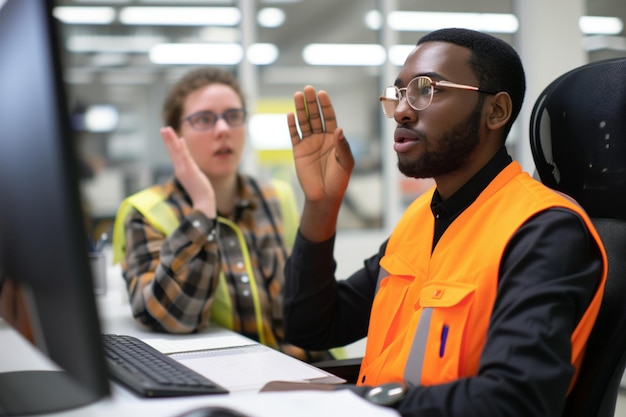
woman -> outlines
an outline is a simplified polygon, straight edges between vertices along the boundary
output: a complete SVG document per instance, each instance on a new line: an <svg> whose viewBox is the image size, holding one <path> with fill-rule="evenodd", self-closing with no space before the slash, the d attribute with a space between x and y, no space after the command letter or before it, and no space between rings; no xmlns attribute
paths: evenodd
<svg viewBox="0 0 626 417"><path fill-rule="evenodd" d="M244 96L236 79L230 72L213 68L202 68L189 73L171 88L164 102L163 117L166 126L160 131L173 165L174 178L131 196L123 202L117 215L114 248L116 259L122 258L122 268L134 317L140 322L156 330L174 333L192 333L204 328L212 321L300 359L310 361L329 358L328 352L306 352L285 342L283 338L282 300L283 268L288 252L285 242L283 215L287 209L280 201L281 191L292 191L269 184L262 184L238 170L244 148L246 133L246 113Z"/></svg>

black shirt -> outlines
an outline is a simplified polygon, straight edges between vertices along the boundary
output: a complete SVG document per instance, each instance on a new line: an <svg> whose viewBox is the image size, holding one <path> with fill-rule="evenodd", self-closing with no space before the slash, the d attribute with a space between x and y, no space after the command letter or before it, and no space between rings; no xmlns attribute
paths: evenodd
<svg viewBox="0 0 626 417"><path fill-rule="evenodd" d="M433 241L433 251L440 238L448 227L480 194L497 175L502 170L512 162L511 158L504 147L503 147L485 167L484 167L460 189L445 201L442 201L439 191L435 190L431 204L431 209L435 218L435 227Z"/></svg>
<svg viewBox="0 0 626 417"><path fill-rule="evenodd" d="M516 232L507 246L501 263L498 291L477 376L446 384L410 388L398 409L403 416L509 416L560 416L573 373L570 336L588 305L598 284L601 274L602 262L598 249L579 216L567 209L555 208L540 213L529 220ZM310 243L299 234L285 269L286 278L284 310L286 339L304 348L318 350L347 344L366 337L370 311L375 293L380 259L384 254L386 242L382 243L378 253L364 260L363 267L344 280L335 280L334 238L322 243ZM511 160L504 147L481 171L445 202L435 193L431 206L437 222L433 246L458 215L473 202L480 193Z"/></svg>

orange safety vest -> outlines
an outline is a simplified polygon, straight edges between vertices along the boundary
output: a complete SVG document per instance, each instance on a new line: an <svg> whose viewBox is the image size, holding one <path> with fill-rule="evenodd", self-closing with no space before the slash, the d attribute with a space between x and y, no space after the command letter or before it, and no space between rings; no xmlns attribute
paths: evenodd
<svg viewBox="0 0 626 417"><path fill-rule="evenodd" d="M476 375L485 341L492 310L497 294L498 274L501 259L508 242L521 225L538 212L553 207L565 207L577 212L585 222L601 251L604 263L602 279L590 304L572 335L572 363L577 373L581 363L585 346L600 307L607 271L606 255L600 239L587 215L576 203L530 178L514 161L498 175L480 195L449 227L431 254L434 221L430 207L434 188L417 199L407 210L390 237L385 254L380 262L379 284L372 308L365 355L362 364L358 382L363 385L376 385L387 382L402 381L416 386L438 384Z"/></svg>

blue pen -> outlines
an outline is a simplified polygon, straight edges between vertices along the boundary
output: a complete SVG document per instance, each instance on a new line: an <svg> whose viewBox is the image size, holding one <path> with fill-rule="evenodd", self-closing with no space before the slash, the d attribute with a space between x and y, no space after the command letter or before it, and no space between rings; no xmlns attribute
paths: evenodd
<svg viewBox="0 0 626 417"><path fill-rule="evenodd" d="M105 244L108 237L107 233L103 233L100 237L96 243L91 235L88 236L88 249L90 253L94 253L101 252L103 249Z"/></svg>
<svg viewBox="0 0 626 417"><path fill-rule="evenodd" d="M447 340L449 327L448 325L444 324L442 327L440 344L439 357L443 357L445 352L445 348Z"/></svg>
<svg viewBox="0 0 626 417"><path fill-rule="evenodd" d="M103 249L105 244L108 237L109 236L105 233L103 233L95 246L95 251L97 252L101 252Z"/></svg>

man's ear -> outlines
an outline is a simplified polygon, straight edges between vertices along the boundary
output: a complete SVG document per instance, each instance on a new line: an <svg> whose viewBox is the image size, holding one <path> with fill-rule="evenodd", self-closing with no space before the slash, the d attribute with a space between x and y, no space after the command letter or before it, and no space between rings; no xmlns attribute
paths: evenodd
<svg viewBox="0 0 626 417"><path fill-rule="evenodd" d="M487 126L490 130L498 130L504 127L508 122L512 114L512 100L507 92L500 92L490 97L485 101L488 105Z"/></svg>

